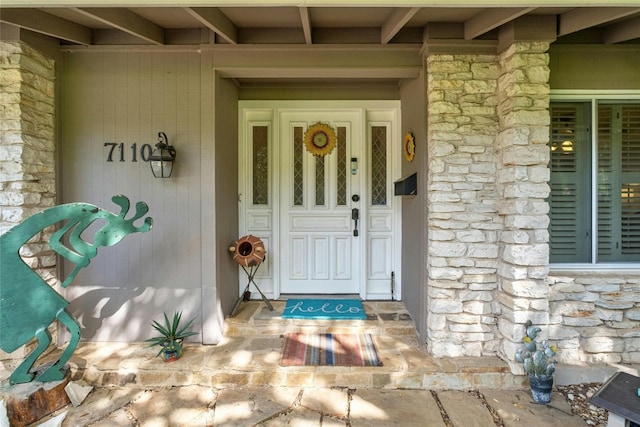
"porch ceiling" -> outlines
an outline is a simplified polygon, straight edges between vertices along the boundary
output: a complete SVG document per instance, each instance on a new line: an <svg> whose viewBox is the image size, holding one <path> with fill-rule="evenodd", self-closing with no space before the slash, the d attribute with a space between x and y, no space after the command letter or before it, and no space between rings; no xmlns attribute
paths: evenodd
<svg viewBox="0 0 640 427"><path fill-rule="evenodd" d="M520 36L545 39L555 44L640 44L640 5L637 0L597 1L593 0L571 1L541 0L534 2L491 0L409 0L398 2L375 0L159 0L2 0L0 22L55 38L62 46L73 47L211 45L234 50L238 48L269 55L272 51L317 53L346 46L357 49L380 49L384 57L390 50L419 49L425 45L446 46L474 45L489 50L497 47L501 29L519 27L526 29ZM303 74L298 76L310 79L333 78L325 74ZM254 72L237 78L256 79L260 73ZM368 77L382 79L388 78L383 73Z"/></svg>

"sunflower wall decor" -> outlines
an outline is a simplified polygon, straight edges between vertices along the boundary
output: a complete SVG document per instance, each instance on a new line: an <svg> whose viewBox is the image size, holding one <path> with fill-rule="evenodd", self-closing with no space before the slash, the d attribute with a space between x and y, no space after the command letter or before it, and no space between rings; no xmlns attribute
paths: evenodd
<svg viewBox="0 0 640 427"><path fill-rule="evenodd" d="M413 159L415 155L415 140L414 136L412 132L407 132L407 133L404 138L404 150L405 158L406 158L408 162L412 162Z"/></svg>
<svg viewBox="0 0 640 427"><path fill-rule="evenodd" d="M332 152L336 145L336 134L332 127L326 124L318 122L308 128L304 135L304 143L307 150L315 156L326 156Z"/></svg>

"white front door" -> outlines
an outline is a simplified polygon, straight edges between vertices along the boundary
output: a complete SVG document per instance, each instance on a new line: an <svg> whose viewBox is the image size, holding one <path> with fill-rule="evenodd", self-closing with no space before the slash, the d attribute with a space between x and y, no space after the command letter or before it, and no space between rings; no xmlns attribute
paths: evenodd
<svg viewBox="0 0 640 427"><path fill-rule="evenodd" d="M399 127L399 102L389 101L241 101L239 135L239 235L252 234L261 238L265 244L267 256L254 278L259 287L269 298L277 298L282 294L358 294L364 299L388 299L400 295L401 279L400 264L401 228L400 197L393 197L393 180L400 178L401 141ZM305 132L322 129L314 145L305 144ZM326 132L330 141L335 134L335 146L329 150L325 145ZM248 281L241 271L239 292L243 291Z"/></svg>
<svg viewBox="0 0 640 427"><path fill-rule="evenodd" d="M282 293L343 294L360 294L360 257L362 239L360 215L362 207L359 181L362 171L357 165L361 157L362 125L361 112L352 110L338 111L319 110L315 111L284 111L279 116L280 150L280 235L281 273L280 280ZM354 164L353 172L351 166L351 158Z"/></svg>

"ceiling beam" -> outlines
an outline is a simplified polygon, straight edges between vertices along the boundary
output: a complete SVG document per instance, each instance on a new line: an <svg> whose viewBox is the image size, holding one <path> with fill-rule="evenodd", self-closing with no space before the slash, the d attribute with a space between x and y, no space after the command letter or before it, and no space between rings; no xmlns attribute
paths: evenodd
<svg viewBox="0 0 640 427"><path fill-rule="evenodd" d="M36 32L67 41L84 45L90 45L92 42L92 30L86 27L59 17L46 13L36 9L16 8L3 9L0 13L0 22L10 24Z"/></svg>
<svg viewBox="0 0 640 427"><path fill-rule="evenodd" d="M213 31L231 44L238 44L238 30L231 20L217 8L188 7L184 9L201 23Z"/></svg>
<svg viewBox="0 0 640 427"><path fill-rule="evenodd" d="M640 38L640 18L635 18L613 25L609 26L604 29L603 42L609 44L618 43L638 38Z"/></svg>
<svg viewBox="0 0 640 427"><path fill-rule="evenodd" d="M464 38L467 40L471 40L521 16L525 15L536 8L493 8L491 9L485 9L481 12L475 15L465 22L464 29Z"/></svg>
<svg viewBox="0 0 640 427"><path fill-rule="evenodd" d="M640 13L640 8L577 8L560 15L559 23L559 30L558 35L562 36L582 30L591 27L603 24L636 13Z"/></svg>
<svg viewBox="0 0 640 427"><path fill-rule="evenodd" d="M413 8L396 8L389 18L383 23L381 31L381 44L387 44L421 8L415 7Z"/></svg>
<svg viewBox="0 0 640 427"><path fill-rule="evenodd" d="M163 28L128 10L123 8L71 8L84 15L97 20L112 27L129 34L156 45L164 45L164 32Z"/></svg>
<svg viewBox="0 0 640 427"><path fill-rule="evenodd" d="M304 33L305 43L311 45L312 41L311 23L310 18L309 11L307 7L300 7L299 9L303 31Z"/></svg>

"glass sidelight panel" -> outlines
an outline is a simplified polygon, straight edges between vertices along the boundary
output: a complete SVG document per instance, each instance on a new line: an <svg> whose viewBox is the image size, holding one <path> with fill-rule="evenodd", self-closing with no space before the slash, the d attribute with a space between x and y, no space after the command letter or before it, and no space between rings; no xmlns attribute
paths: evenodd
<svg viewBox="0 0 640 427"><path fill-rule="evenodd" d="M294 133L293 156L294 160L293 165L294 169L293 174L293 201L295 206L302 206L304 202L303 156L303 127L294 127Z"/></svg>
<svg viewBox="0 0 640 427"><path fill-rule="evenodd" d="M371 183L371 204L374 206L387 205L387 126L373 126L371 130Z"/></svg>
<svg viewBox="0 0 640 427"><path fill-rule="evenodd" d="M268 184L269 186L268 173L268 126L253 126L252 138L253 166L253 179L252 183L253 205L267 205L269 201Z"/></svg>
<svg viewBox="0 0 640 427"><path fill-rule="evenodd" d="M315 160L315 206L325 206L325 156L314 156Z"/></svg>
<svg viewBox="0 0 640 427"><path fill-rule="evenodd" d="M337 186L336 197L336 202L338 206L345 206L347 203L347 166L346 143L346 127L342 126L337 128L337 163L336 180Z"/></svg>

